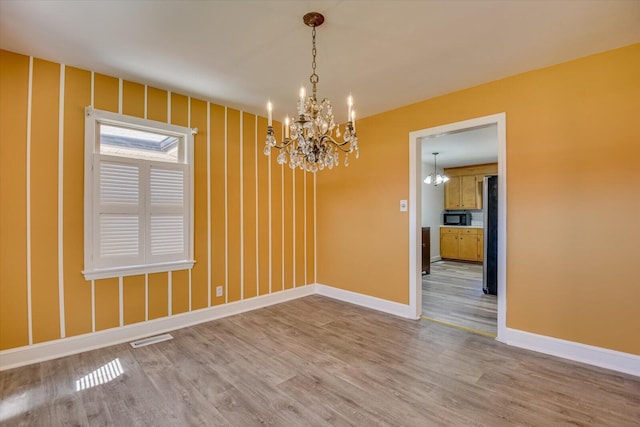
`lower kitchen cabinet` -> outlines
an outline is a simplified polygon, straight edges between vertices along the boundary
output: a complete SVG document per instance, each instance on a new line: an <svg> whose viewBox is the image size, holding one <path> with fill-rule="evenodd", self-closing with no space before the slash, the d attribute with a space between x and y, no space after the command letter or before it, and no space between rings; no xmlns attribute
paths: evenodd
<svg viewBox="0 0 640 427"><path fill-rule="evenodd" d="M458 237L458 233L457 229L453 228L441 228L440 239L440 254L441 258L458 258L459 250Z"/></svg>
<svg viewBox="0 0 640 427"><path fill-rule="evenodd" d="M466 228L442 227L440 234L440 256L444 259L471 261L479 262L483 260L483 228Z"/></svg>
<svg viewBox="0 0 640 427"><path fill-rule="evenodd" d="M466 233L460 232L458 242L459 240L459 252L458 257L463 260L476 261L478 260L478 238L477 234L476 229L472 229L473 233ZM466 228L462 230L467 231Z"/></svg>

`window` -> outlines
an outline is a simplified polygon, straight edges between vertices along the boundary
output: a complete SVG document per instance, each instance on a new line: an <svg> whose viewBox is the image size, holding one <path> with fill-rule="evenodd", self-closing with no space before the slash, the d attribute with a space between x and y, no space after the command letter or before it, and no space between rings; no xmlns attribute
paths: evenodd
<svg viewBox="0 0 640 427"><path fill-rule="evenodd" d="M126 275L191 268L193 264L193 169L193 133L191 129L102 111L87 107L85 117L85 273L87 280Z"/></svg>

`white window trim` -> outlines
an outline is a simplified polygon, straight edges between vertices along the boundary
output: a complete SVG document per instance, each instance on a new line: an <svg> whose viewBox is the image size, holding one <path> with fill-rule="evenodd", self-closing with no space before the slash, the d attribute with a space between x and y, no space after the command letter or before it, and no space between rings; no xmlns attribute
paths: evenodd
<svg viewBox="0 0 640 427"><path fill-rule="evenodd" d="M194 202L193 198L194 172L193 162L194 158L194 140L193 135L197 133L197 129L174 125L95 109L87 105L85 109L85 136L84 201L84 268L82 272L87 280L92 280L149 273L191 269L195 262L194 257ZM122 126L132 126L154 132L168 133L183 138L185 145L185 154L188 184L185 196L188 198L187 207L188 229L185 244L187 248L187 259L183 260L104 268L98 268L94 266L92 257L94 248L94 174L93 169L98 123L112 124Z"/></svg>

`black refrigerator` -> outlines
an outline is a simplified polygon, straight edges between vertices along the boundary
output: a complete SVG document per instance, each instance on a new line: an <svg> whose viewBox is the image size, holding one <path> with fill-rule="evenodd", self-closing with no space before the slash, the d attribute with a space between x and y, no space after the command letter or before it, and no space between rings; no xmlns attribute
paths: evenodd
<svg viewBox="0 0 640 427"><path fill-rule="evenodd" d="M483 290L485 294L490 294L497 295L498 259L498 176L485 176L483 183L483 206L484 228L484 245L483 249L484 253L483 262Z"/></svg>

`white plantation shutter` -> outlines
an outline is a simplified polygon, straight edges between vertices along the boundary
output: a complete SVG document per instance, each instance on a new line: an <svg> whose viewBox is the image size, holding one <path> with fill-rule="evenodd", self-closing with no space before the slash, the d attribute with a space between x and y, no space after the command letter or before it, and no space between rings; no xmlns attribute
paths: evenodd
<svg viewBox="0 0 640 427"><path fill-rule="evenodd" d="M150 219L151 229L151 239L150 246L151 256L156 256L180 254L184 252L185 245L184 238L184 219L183 215L152 215Z"/></svg>
<svg viewBox="0 0 640 427"><path fill-rule="evenodd" d="M85 278L93 279L189 268L193 267L193 202L192 198L193 180L193 134L191 129L87 108L85 122L85 271Z"/></svg>
<svg viewBox="0 0 640 427"><path fill-rule="evenodd" d="M184 195L185 191L184 184L184 172L182 169L176 170L168 169L158 165L152 165L150 173L150 200L152 206L163 206L163 205L182 208L184 203Z"/></svg>
<svg viewBox="0 0 640 427"><path fill-rule="evenodd" d="M93 253L95 266L101 268L142 264L144 260L144 242L141 227L144 223L143 214L143 204L141 200L141 178L144 168L137 160L115 158L97 154L95 160L98 170L94 204L94 249Z"/></svg>
<svg viewBox="0 0 640 427"><path fill-rule="evenodd" d="M100 164L99 176L100 182L99 186L100 192L100 200L102 204L122 204L139 205L139 166L132 164L131 165L119 162L101 161Z"/></svg>
<svg viewBox="0 0 640 427"><path fill-rule="evenodd" d="M138 215L106 214L99 215L99 248L98 253L101 258L115 257L119 256L130 257L138 257L140 252L139 237L139 219Z"/></svg>
<svg viewBox="0 0 640 427"><path fill-rule="evenodd" d="M186 259L187 254L185 236L188 231L186 217L188 213L185 202L186 192L186 166L182 164L161 164L155 163L150 165L149 180L149 233L150 241L148 247L148 255L151 260L158 262L174 258Z"/></svg>

